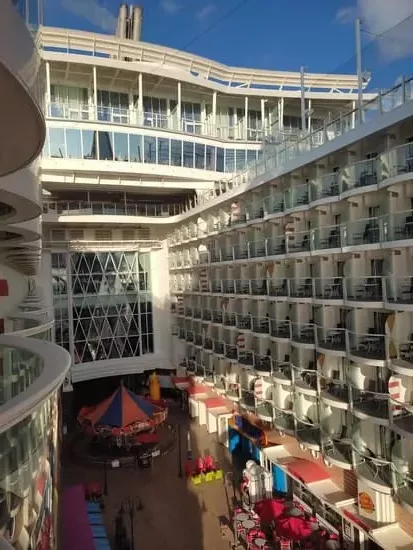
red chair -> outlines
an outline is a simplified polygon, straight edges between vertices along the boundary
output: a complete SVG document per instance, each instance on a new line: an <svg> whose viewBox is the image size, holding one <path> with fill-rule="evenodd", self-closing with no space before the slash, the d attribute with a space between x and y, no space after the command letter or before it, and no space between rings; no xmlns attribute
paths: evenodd
<svg viewBox="0 0 413 550"><path fill-rule="evenodd" d="M205 464L204 460L201 456L197 458L196 465L196 472L198 475L201 474L205 473Z"/></svg>
<svg viewBox="0 0 413 550"><path fill-rule="evenodd" d="M207 455L204 460L204 464L205 472L214 472L217 470L217 466L214 457L210 455Z"/></svg>
<svg viewBox="0 0 413 550"><path fill-rule="evenodd" d="M194 464L192 460L187 459L185 462L184 468L186 477L192 477L195 473L195 468Z"/></svg>

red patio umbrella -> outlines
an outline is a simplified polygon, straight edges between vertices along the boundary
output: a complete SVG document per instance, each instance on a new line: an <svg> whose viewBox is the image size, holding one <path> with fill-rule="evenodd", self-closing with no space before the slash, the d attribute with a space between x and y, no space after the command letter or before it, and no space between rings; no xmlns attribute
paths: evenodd
<svg viewBox="0 0 413 550"><path fill-rule="evenodd" d="M304 518L300 517L288 516L284 516L277 521L276 526L276 530L278 535L287 539L296 541L304 539L309 537L313 532L308 523Z"/></svg>
<svg viewBox="0 0 413 550"><path fill-rule="evenodd" d="M269 523L283 514L285 510L285 505L283 500L279 499L265 499L265 500L258 501L254 507L255 512L260 516L261 520L265 523Z"/></svg>

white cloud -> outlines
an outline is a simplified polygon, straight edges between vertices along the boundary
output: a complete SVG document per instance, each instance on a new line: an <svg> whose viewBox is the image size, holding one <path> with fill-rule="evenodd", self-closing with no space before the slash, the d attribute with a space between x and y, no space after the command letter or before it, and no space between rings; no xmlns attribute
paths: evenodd
<svg viewBox="0 0 413 550"><path fill-rule="evenodd" d="M216 9L216 5L209 3L211 4L206 4L206 5L196 12L196 17L199 21L203 21L209 17Z"/></svg>
<svg viewBox="0 0 413 550"><path fill-rule="evenodd" d="M354 21L357 16L357 11L356 7L350 6L348 7L344 7L339 10L336 14L335 19L335 21L341 24L347 24L353 21Z"/></svg>
<svg viewBox="0 0 413 550"><path fill-rule="evenodd" d="M166 12L170 14L174 14L178 12L181 8L181 5L175 0L162 0L161 2L161 6L165 12Z"/></svg>
<svg viewBox="0 0 413 550"><path fill-rule="evenodd" d="M62 7L76 15L83 18L95 26L102 29L104 31L110 33L114 33L117 25L117 17L114 15L104 6L97 0L61 0Z"/></svg>
<svg viewBox="0 0 413 550"><path fill-rule="evenodd" d="M371 40L376 41L379 52L383 60L389 61L406 57L413 54L413 7L412 0L357 0L357 6L350 6L342 8L336 13L336 21L343 24L353 23L357 16L362 19L362 28L370 34ZM412 17L405 21L411 14ZM376 37L384 33L378 38Z"/></svg>

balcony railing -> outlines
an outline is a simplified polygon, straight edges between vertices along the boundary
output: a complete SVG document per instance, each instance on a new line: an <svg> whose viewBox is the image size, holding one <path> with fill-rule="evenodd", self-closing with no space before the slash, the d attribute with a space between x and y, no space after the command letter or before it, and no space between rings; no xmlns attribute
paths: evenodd
<svg viewBox="0 0 413 550"><path fill-rule="evenodd" d="M315 344L315 325L312 323L303 324L291 322L292 332L292 341L300 343L309 344Z"/></svg>
<svg viewBox="0 0 413 550"><path fill-rule="evenodd" d="M346 351L347 347L346 330L343 328L338 326L334 328L320 327L320 325L317 329L317 347L329 350Z"/></svg>
<svg viewBox="0 0 413 550"><path fill-rule="evenodd" d="M353 447L356 463L356 472L358 476L363 478L368 482L373 483L387 487L392 487L392 465L391 461L379 456L371 456Z"/></svg>
<svg viewBox="0 0 413 550"><path fill-rule="evenodd" d="M185 209L183 205L175 204L127 203L129 202L121 203L90 201L55 201L43 200L43 214L55 214L59 216L94 215L118 216L155 217L165 217L177 215L183 213Z"/></svg>
<svg viewBox="0 0 413 550"><path fill-rule="evenodd" d="M271 374L273 370L273 363L270 356L263 356L256 354L254 360L254 367L256 371L265 376L267 376Z"/></svg>
<svg viewBox="0 0 413 550"><path fill-rule="evenodd" d="M270 334L272 337L289 339L291 336L291 323L289 319L282 320L270 319Z"/></svg>
<svg viewBox="0 0 413 550"><path fill-rule="evenodd" d="M68 103L53 101L46 106L48 117L72 120L87 120L142 127L155 128L183 133L233 141L244 141L261 142L266 134L259 123L256 128L250 128L243 122L234 126L215 125L193 118L179 117L175 114L168 115L167 113L148 112L126 107L117 107L97 105L75 102Z"/></svg>
<svg viewBox="0 0 413 550"><path fill-rule="evenodd" d="M377 170L378 164L377 159L368 159L356 163L343 169L341 173L341 193L358 188L362 188L373 185L377 185L378 179Z"/></svg>
<svg viewBox="0 0 413 550"><path fill-rule="evenodd" d="M384 298L383 290L384 290L383 278L378 276L368 276L370 277L359 278L345 277L346 289L346 299L349 301L381 302Z"/></svg>
<svg viewBox="0 0 413 550"><path fill-rule="evenodd" d="M389 276L384 278L385 282L386 296L386 301L390 303L399 304L413 304L413 276L405 277Z"/></svg>
<svg viewBox="0 0 413 550"><path fill-rule="evenodd" d="M353 386L351 388L352 406L355 414L358 412L368 416L386 421L389 417L389 404L388 402L389 396L388 392L383 392L385 384L381 384L377 381L371 381L371 387L377 386L377 391L373 389L368 390L364 389L360 389Z"/></svg>
<svg viewBox="0 0 413 550"><path fill-rule="evenodd" d="M285 207L284 198L283 193L278 193L280 194L268 197L263 198L263 205L264 215L266 216L283 212Z"/></svg>
<svg viewBox="0 0 413 550"><path fill-rule="evenodd" d="M326 174L312 181L310 185L310 192L311 202L327 198L334 197L339 195L341 191L339 173L335 172L330 174Z"/></svg>
<svg viewBox="0 0 413 550"><path fill-rule="evenodd" d="M310 298L314 295L313 288L313 282L312 278L298 278L294 279L290 279L289 284L289 296L296 298Z"/></svg>
<svg viewBox="0 0 413 550"><path fill-rule="evenodd" d="M381 164L380 177L381 181L404 174L406 174L413 171L413 146L411 142L394 148L380 156Z"/></svg>
<svg viewBox="0 0 413 550"><path fill-rule="evenodd" d="M350 353L356 356L378 360L384 360L386 357L386 339L385 335L376 333L375 329L371 328L368 333L355 333L348 330Z"/></svg>
<svg viewBox="0 0 413 550"><path fill-rule="evenodd" d="M309 186L306 184L303 185L293 186L286 191L284 197L286 210L308 205L309 203Z"/></svg>

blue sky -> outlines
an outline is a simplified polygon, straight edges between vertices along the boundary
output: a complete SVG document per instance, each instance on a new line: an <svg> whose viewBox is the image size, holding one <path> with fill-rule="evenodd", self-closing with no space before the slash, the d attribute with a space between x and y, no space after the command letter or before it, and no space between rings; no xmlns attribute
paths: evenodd
<svg viewBox="0 0 413 550"><path fill-rule="evenodd" d="M391 86L401 73L409 74L413 53L413 17L379 40L368 43L377 35L403 20L413 12L412 0L248 0L228 17L224 16L241 4L243 0L136 0L144 8L143 40L188 51L232 65L295 71L303 64L309 72L355 72L354 21L359 14L363 19L364 69L374 72L373 88ZM45 21L47 25L72 28L96 32L112 32L121 0L45 0Z"/></svg>

